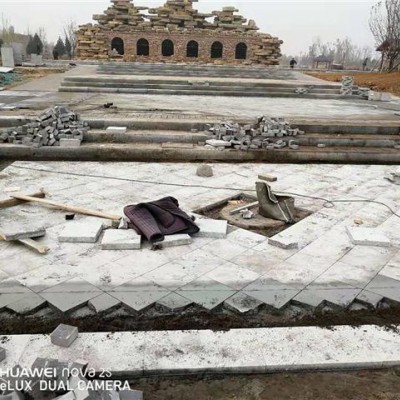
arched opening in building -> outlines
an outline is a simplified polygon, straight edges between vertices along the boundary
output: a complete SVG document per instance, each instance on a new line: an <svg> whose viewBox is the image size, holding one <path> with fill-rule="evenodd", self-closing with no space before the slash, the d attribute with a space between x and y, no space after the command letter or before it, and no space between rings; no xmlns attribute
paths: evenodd
<svg viewBox="0 0 400 400"><path fill-rule="evenodd" d="M247 45L244 43L238 43L236 47L235 58L238 59L246 59L247 57Z"/></svg>
<svg viewBox="0 0 400 400"><path fill-rule="evenodd" d="M222 58L223 54L223 47L222 43L217 41L218 42L214 42L211 47L211 58L215 59L220 58Z"/></svg>
<svg viewBox="0 0 400 400"><path fill-rule="evenodd" d="M174 44L171 40L167 39L162 42L162 56L167 57L174 55Z"/></svg>
<svg viewBox="0 0 400 400"><path fill-rule="evenodd" d="M117 51L118 54L120 55L124 55L124 42L120 37L116 37L112 39L111 44L111 49Z"/></svg>
<svg viewBox="0 0 400 400"><path fill-rule="evenodd" d="M189 41L187 45L187 57L192 58L197 58L199 53L199 47L198 42L191 40L193 41Z"/></svg>
<svg viewBox="0 0 400 400"><path fill-rule="evenodd" d="M140 56L149 56L149 44L148 40L142 38L137 41L137 55Z"/></svg>

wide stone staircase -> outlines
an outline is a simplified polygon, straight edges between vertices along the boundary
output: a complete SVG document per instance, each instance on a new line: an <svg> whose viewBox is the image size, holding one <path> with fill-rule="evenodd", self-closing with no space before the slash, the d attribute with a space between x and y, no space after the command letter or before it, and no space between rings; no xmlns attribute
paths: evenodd
<svg viewBox="0 0 400 400"><path fill-rule="evenodd" d="M289 97L335 99L355 98L352 96L345 96L340 94L340 84L319 81L293 71L275 68L240 66L223 66L164 64L106 63L99 66L95 74L89 75L66 75L59 88L61 92L117 93L128 94L196 95L209 96L262 97Z"/></svg>
<svg viewBox="0 0 400 400"><path fill-rule="evenodd" d="M291 125L303 130L306 134L293 137L268 138L272 141L284 140L285 141L294 140L301 146L296 151L287 146L281 149L268 150L264 149L255 150L213 149L205 147L205 141L211 137L203 120L182 120L169 118L164 120L131 118L120 120L116 116L104 118L82 115L83 119L89 123L91 130L85 134L81 147L70 148L50 147L33 148L28 146L5 144L0 144L0 159L47 160L136 161L206 161L239 162L306 163L311 162L385 164L400 164L400 129L398 124L392 121L382 121L373 123L353 122L323 122L302 120L290 121ZM16 116L0 122L0 127L17 126L21 123L21 117ZM106 128L110 126L126 126L129 130L125 133L107 133ZM243 123L248 123L251 121L237 121Z"/></svg>
<svg viewBox="0 0 400 400"><path fill-rule="evenodd" d="M257 82L250 80L220 80L214 79L207 80L202 80L179 78L153 78L124 76L119 77L104 75L96 76L69 76L64 79L59 90L62 92L88 92L134 94L188 95L219 96L254 97L288 97L334 99L338 99L353 98L353 96L348 96L340 95L340 87L327 84L322 84L318 85L289 83L285 82L280 83L264 81ZM307 89L307 93L301 94L296 93L296 89Z"/></svg>
<svg viewBox="0 0 400 400"><path fill-rule="evenodd" d="M275 67L255 66L199 65L177 64L166 64L154 63L150 64L130 63L106 63L100 65L98 69L98 74L111 75L134 75L165 76L204 77L210 77L223 78L230 77L248 79L257 79L292 80L296 79L295 73L290 70L280 69Z"/></svg>

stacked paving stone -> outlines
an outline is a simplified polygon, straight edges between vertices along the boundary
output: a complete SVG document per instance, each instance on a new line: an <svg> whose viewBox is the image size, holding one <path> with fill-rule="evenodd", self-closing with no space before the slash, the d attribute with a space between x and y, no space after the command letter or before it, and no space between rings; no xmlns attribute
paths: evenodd
<svg viewBox="0 0 400 400"><path fill-rule="evenodd" d="M93 16L93 19L97 21L100 26L107 28L111 30L117 28L127 29L131 26L137 26L144 22L144 15L141 11L147 10L147 7L137 7L132 4L130 0L111 0L114 5L110 7L102 14Z"/></svg>
<svg viewBox="0 0 400 400"><path fill-rule="evenodd" d="M247 19L240 15L235 15L239 10L234 7L223 7L222 11L213 11L213 15L215 16L214 23L213 25L219 28L227 29L229 30L233 29L241 31L256 31L259 29L256 25L255 20L250 20L248 25L244 25L247 23Z"/></svg>
<svg viewBox="0 0 400 400"><path fill-rule="evenodd" d="M287 146L294 149L299 148L295 140L286 140L280 138L289 137L293 137L305 133L297 128L292 128L288 122L283 118L279 118L260 116L253 125L250 124L241 126L240 124L228 121L213 126L209 126L209 131L213 133L214 139L208 140L205 145L209 146L227 148L232 147L239 150L245 150L266 149L270 150L283 148Z"/></svg>
<svg viewBox="0 0 400 400"><path fill-rule="evenodd" d="M342 79L342 86L340 91L342 95L352 95L353 93L353 86L354 82L353 77L349 76L343 76Z"/></svg>
<svg viewBox="0 0 400 400"><path fill-rule="evenodd" d="M247 59L249 63L268 65L279 65L281 40L268 34L259 34L257 24L252 20L248 22L243 16L236 14L237 10L233 7L225 7L221 10L210 13L201 13L193 7L193 2L198 0L169 0L161 7L156 8L136 7L131 0L112 0L112 5L102 14L92 16L97 24L87 24L80 27L77 33L77 59L91 59L104 60L115 57L122 58L109 48L110 34L115 36L119 34L130 33L137 35L141 32L160 32L159 41L166 39L161 34L168 32L186 34L195 33L198 41L198 34L206 36L215 36L215 40L219 40L215 33L225 36L234 35L232 39L236 43L242 38L247 40L251 39L250 45L253 55ZM134 56L126 53L124 57L128 60L135 60ZM159 56L150 61L161 61L163 57ZM136 39L132 39L132 46L136 44ZM212 23L206 20L214 17ZM148 14L141 13L148 9ZM184 38L185 43L191 38ZM130 39L123 38L129 43Z"/></svg>
<svg viewBox="0 0 400 400"><path fill-rule="evenodd" d="M171 31L179 30L179 28L184 28L189 29L200 28L206 25L210 25L206 20L206 18L210 18L214 14L207 14L199 13L198 10L193 9L192 2L198 0L168 0L163 7L149 9L149 15L148 17L153 27L158 28L163 27ZM164 31L164 29L154 29L157 31Z"/></svg>
<svg viewBox="0 0 400 400"><path fill-rule="evenodd" d="M47 110L38 117L34 121L13 129L0 133L0 142L17 144L30 145L34 147L49 146L79 146L83 139L83 135L88 132L89 128L87 123L81 121L79 115L71 111L65 107L59 107L57 106Z"/></svg>

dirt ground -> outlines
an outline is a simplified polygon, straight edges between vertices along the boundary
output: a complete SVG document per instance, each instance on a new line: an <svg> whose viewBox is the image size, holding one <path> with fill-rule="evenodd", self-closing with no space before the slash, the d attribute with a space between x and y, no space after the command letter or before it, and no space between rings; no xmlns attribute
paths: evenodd
<svg viewBox="0 0 400 400"><path fill-rule="evenodd" d="M184 378L143 379L131 381L131 389L144 390L144 400L280 400L400 400L400 370L380 370L376 371L342 372L338 373L288 373L265 375Z"/></svg>
<svg viewBox="0 0 400 400"><path fill-rule="evenodd" d="M64 73L66 70L66 68L45 68L37 67L33 68L27 67L16 67L13 72L13 73L5 75L0 74L0 87L2 84L10 88L21 83L44 77L50 75L60 73Z"/></svg>
<svg viewBox="0 0 400 400"><path fill-rule="evenodd" d="M340 82L344 75L353 76L355 79L355 84L359 86L368 87L376 91L386 91L396 95L400 96L400 72L388 73L357 73L345 72L341 73L321 72L309 72L308 75L321 79L328 81L336 82Z"/></svg>

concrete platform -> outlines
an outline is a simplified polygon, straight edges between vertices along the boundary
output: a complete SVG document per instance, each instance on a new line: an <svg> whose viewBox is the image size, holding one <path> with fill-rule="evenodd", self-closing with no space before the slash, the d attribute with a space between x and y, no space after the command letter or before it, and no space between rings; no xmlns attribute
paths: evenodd
<svg viewBox="0 0 400 400"><path fill-rule="evenodd" d="M3 336L3 342L8 356L0 365L3 370L12 369L16 364L25 369L29 369L37 357L56 359L63 361L86 359L90 361L89 367L99 373L106 370L112 373L112 379L147 376L213 374L228 373L262 373L304 371L321 371L375 369L400 366L400 337L397 326L390 329L369 325L357 327L345 326L337 326L329 328L308 327L232 330L227 332L197 331L126 332L118 333L84 333L67 349L51 345L49 335Z"/></svg>

